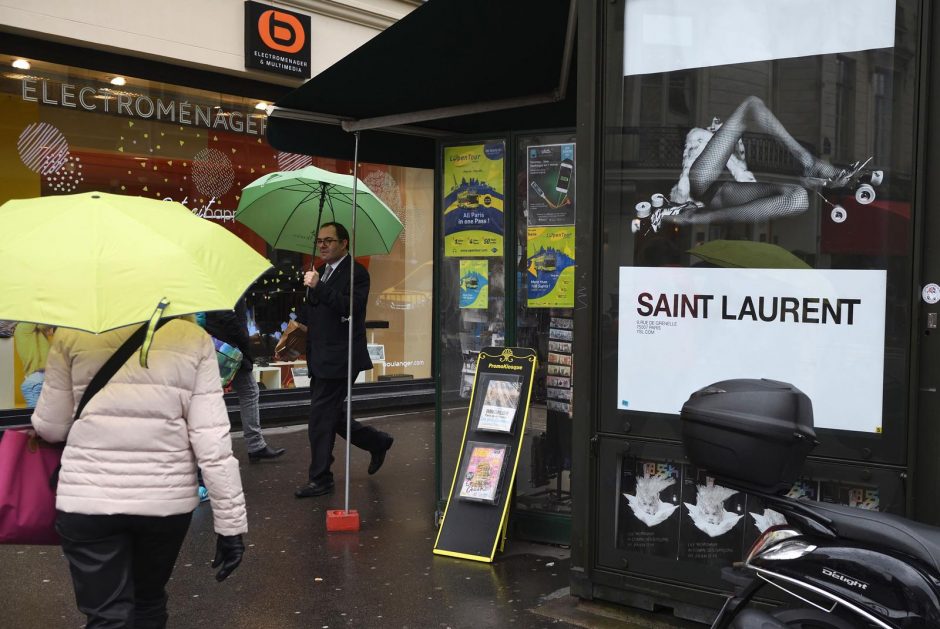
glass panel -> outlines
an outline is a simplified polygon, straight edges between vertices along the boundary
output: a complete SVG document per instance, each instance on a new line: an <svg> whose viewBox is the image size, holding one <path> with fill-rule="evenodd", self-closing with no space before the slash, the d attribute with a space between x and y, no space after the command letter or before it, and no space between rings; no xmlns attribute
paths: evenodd
<svg viewBox="0 0 940 629"><path fill-rule="evenodd" d="M523 451L519 466L515 508L519 510L565 514L571 514L570 483L573 388L573 347L575 332L573 325L574 284L564 284L574 265L574 229L576 206L574 199L576 164L574 133L523 136L516 139L514 152L516 181L515 196L517 255L516 277L517 289L517 344L537 350L539 360ZM569 160L572 173L566 175L568 167ZM570 181L557 182L567 176ZM568 273L563 267L570 264Z"/></svg>
<svg viewBox="0 0 940 629"><path fill-rule="evenodd" d="M129 77L121 87L111 83L112 74L35 61L27 72L11 69L12 57L0 55L0 114L0 200L84 192L94 190L180 201L195 213L227 228L270 259L275 267L247 291L251 337L260 382L265 389L279 389L303 383L294 380L290 362L274 360L273 352L281 333L302 303L302 272L310 266L310 255L272 250L261 238L233 219L242 188L266 173L313 165L336 172L352 173L352 162L278 152L265 141L266 114L249 99ZM406 227L388 255L360 259L371 271L371 293L367 313L369 340L376 358L375 369L362 375L360 380L431 377L432 208L433 170L361 163L359 177L396 213ZM26 326L20 327L17 342L6 336L9 326L0 326L0 409L24 406L36 387L47 337Z"/></svg>
<svg viewBox="0 0 940 629"><path fill-rule="evenodd" d="M506 194L505 140L493 139L443 147L441 174L442 237L439 243L440 274L437 295L440 317L441 353L439 370L442 396L442 454L440 470L444 496L448 495L459 453L468 410L478 354L483 347L505 345L505 321L504 205Z"/></svg>
<svg viewBox="0 0 940 629"><path fill-rule="evenodd" d="M731 46L726 19L699 2L648 9L649 3L620 3L611 10L604 120L605 190L602 210L604 323L599 345L602 349L602 424L605 431L678 438L677 412L690 392L717 380L739 377L768 377L792 382L812 397L822 443L818 454L903 462L906 435L912 262L912 214L919 3L912 0L877 0L862 15L849 0L828 2L826 15L842 16L838 30L809 1L733 2L724 14L735 16Z"/></svg>

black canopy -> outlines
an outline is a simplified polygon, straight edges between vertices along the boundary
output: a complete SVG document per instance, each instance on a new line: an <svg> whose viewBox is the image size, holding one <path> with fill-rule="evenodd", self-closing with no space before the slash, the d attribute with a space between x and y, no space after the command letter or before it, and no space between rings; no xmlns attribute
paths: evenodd
<svg viewBox="0 0 940 629"><path fill-rule="evenodd" d="M575 106L573 66L575 0L430 0L352 53L277 102L268 122L268 141L279 150L352 160L354 141L350 131L361 130L359 161L434 167L434 138L463 133L484 133L575 125Z"/></svg>

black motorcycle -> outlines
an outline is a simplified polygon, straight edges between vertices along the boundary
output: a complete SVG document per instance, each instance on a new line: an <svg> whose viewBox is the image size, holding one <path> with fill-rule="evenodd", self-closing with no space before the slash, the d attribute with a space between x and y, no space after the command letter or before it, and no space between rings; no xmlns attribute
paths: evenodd
<svg viewBox="0 0 940 629"><path fill-rule="evenodd" d="M721 381L693 393L681 411L683 439L689 459L725 485L758 496L786 518L787 524L768 528L750 550L743 562L724 570L723 577L735 586L735 593L727 599L711 628L773 629L788 628L855 629L873 627L888 629L915 628L940 628L940 529L893 515L844 506L783 497L797 478L804 459L817 443L813 425L812 404L806 395L791 385L773 380L739 380ZM788 594L789 604L775 608L754 601L760 590L770 585Z"/></svg>

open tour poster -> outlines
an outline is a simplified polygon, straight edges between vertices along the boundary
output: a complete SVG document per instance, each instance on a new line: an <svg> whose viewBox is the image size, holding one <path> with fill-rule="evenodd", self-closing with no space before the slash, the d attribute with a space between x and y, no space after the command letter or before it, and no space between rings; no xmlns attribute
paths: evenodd
<svg viewBox="0 0 940 629"><path fill-rule="evenodd" d="M443 149L442 183L444 228L444 255L448 257L503 256L504 237L505 141L499 140L480 144L448 146Z"/></svg>
<svg viewBox="0 0 940 629"><path fill-rule="evenodd" d="M574 304L575 281L574 238L575 226L561 226L559 227L529 227L527 235L527 262L526 275L528 286L528 308L572 308Z"/></svg>
<svg viewBox="0 0 940 629"><path fill-rule="evenodd" d="M485 309L488 305L488 260L460 260L459 269L459 308L464 309Z"/></svg>

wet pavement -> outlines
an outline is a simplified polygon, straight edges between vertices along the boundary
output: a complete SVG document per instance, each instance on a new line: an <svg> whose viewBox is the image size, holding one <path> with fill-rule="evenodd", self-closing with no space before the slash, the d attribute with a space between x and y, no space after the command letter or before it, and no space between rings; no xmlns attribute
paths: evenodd
<svg viewBox="0 0 940 629"><path fill-rule="evenodd" d="M308 454L305 426L265 429L269 445L288 448L284 458L249 465L241 438L233 441L240 464L248 508L247 552L241 567L226 581L218 584L209 565L216 544L209 505L203 503L197 511L169 586L170 628L195 629L207 624L228 629L364 627L608 627L666 627L649 619L621 614L617 620L591 615L589 608L567 595L569 560L566 548L510 541L492 564L436 556L431 553L437 530L434 525L434 411L429 410L369 420L372 425L392 433L396 440L382 469L374 476L367 475L368 453L352 448L350 508L360 511L360 532L326 533L326 510L343 508L344 442L338 438L333 471L337 482L335 494L317 498L295 499L292 491L305 483ZM30 629L84 626L84 616L76 610L66 561L57 546L0 546L0 602L4 627Z"/></svg>

